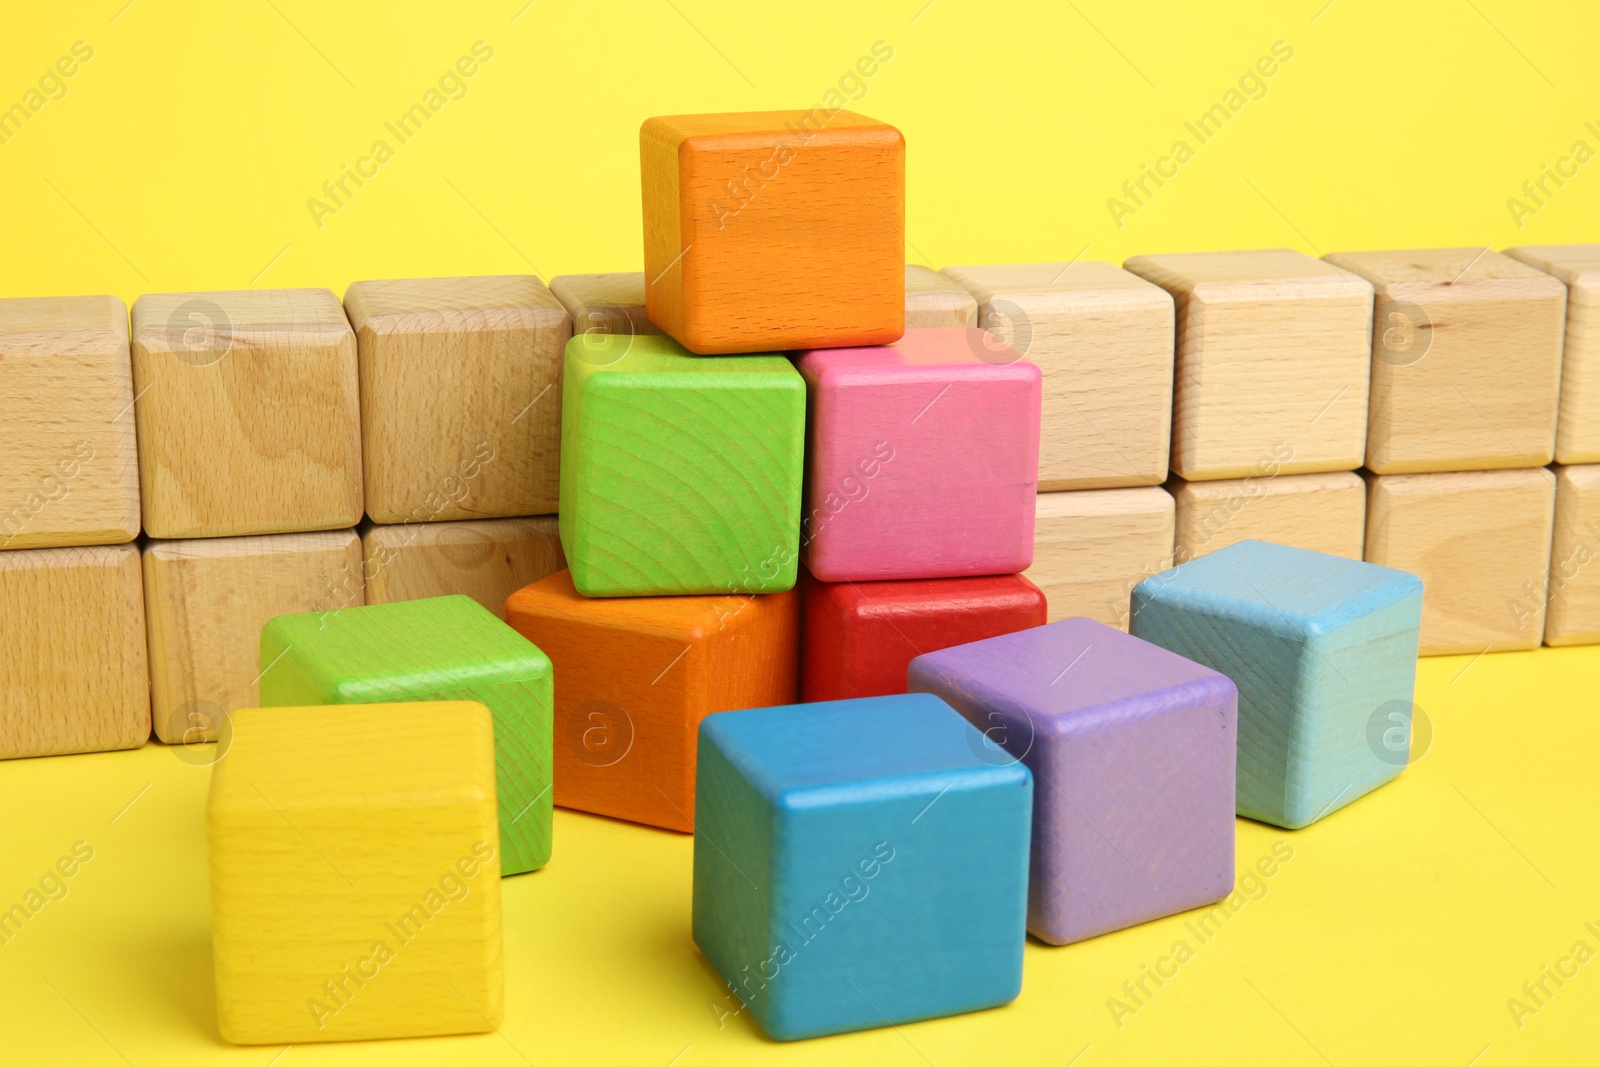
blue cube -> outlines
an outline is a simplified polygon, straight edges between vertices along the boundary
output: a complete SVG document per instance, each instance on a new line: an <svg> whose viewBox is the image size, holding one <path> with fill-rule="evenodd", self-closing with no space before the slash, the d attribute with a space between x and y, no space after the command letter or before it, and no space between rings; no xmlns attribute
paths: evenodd
<svg viewBox="0 0 1600 1067"><path fill-rule="evenodd" d="M699 731L692 935L702 951L770 1036L786 1040L878 1027L998 1006L1016 998L1021 986L1033 786L1029 769L995 748L947 703L927 693L717 713L704 718Z"/></svg>
<svg viewBox="0 0 1600 1067"><path fill-rule="evenodd" d="M1242 541L1139 582L1132 594L1130 632L1230 677L1238 688L1237 814L1290 829L1302 828L1398 776L1406 763L1389 746L1375 743L1374 724L1388 730L1398 710L1410 721L1415 680L1423 586L1419 578L1405 572L1326 554L1258 541Z"/></svg>

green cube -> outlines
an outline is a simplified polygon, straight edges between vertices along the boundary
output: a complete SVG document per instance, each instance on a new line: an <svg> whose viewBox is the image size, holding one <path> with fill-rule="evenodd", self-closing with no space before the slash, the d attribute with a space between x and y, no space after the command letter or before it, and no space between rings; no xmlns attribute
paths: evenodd
<svg viewBox="0 0 1600 1067"><path fill-rule="evenodd" d="M263 628L260 644L260 703L264 707L454 700L477 700L489 709L493 717L502 874L514 874L541 868L551 855L553 799L552 795L553 671L548 656L467 595L452 595L413 601L276 617Z"/></svg>
<svg viewBox="0 0 1600 1067"><path fill-rule="evenodd" d="M579 334L567 344L563 377L559 531L574 585L586 597L783 592L796 581L805 435L805 385L789 360L779 355L695 356L667 337Z"/></svg>

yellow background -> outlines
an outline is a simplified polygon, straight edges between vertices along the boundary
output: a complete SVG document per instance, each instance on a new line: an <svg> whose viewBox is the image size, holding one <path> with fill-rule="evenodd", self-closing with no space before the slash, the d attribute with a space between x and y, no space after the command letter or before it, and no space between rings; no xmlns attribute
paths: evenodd
<svg viewBox="0 0 1600 1067"><path fill-rule="evenodd" d="M0 109L22 99L78 40L94 54L0 149L1 296L328 285L375 277L631 270L641 267L637 126L649 114L813 106L880 40L894 50L852 107L902 127L909 141L907 258L936 265L1288 245L1311 253L1379 247L1578 242L1600 240L1600 163L1588 163L1519 228L1506 203L1581 140L1600 150L1599 11L1589 3L1436 2L1132 3L828 2L785 6L708 0L387 4L112 0L90 4L7 3L0 19ZM728 1002L688 940L689 839L560 811L551 867L506 883L508 1019L500 1035L393 1044L230 1049L217 1036L211 987L201 805L209 773L164 750L0 763L0 905L9 906L80 839L96 856L0 954L0 1062L195 1063L600 1062L635 1064L785 1062L932 1063L1530 1063L1593 1060L1600 963L1589 963L1518 1029L1505 1003L1581 938L1600 951L1600 869L1593 826L1600 800L1594 694L1600 650L1572 650L1425 661L1418 700L1434 721L1433 749L1398 782L1298 834L1240 822L1241 869L1287 839L1296 858L1120 1030L1105 1003L1184 935L1181 916L1060 950L1029 944L1024 994L1013 1006L978 1015L784 1047L766 1041L745 1017L715 1017ZM1185 131L1279 40L1295 53L1208 144ZM385 129L480 40L494 54L407 144ZM1182 137L1196 156L1119 227L1105 204ZM382 138L395 155L318 226L306 203Z"/></svg>

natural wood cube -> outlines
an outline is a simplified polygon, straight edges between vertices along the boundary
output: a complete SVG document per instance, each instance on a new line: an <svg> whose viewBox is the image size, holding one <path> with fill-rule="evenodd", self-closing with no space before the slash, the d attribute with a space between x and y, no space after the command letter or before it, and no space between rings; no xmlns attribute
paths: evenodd
<svg viewBox="0 0 1600 1067"><path fill-rule="evenodd" d="M367 526L361 535L367 603L382 604L460 593L470 596L502 619L509 594L566 567L555 516L531 518Z"/></svg>
<svg viewBox="0 0 1600 1067"><path fill-rule="evenodd" d="M537 277L527 275L356 282L346 292L345 305L358 339L366 512L375 522L388 523L530 515L556 512L559 481L561 356L573 327L568 313Z"/></svg>
<svg viewBox="0 0 1600 1067"><path fill-rule="evenodd" d="M1365 466L1379 474L1478 470L1541 466L1553 459L1566 306L1566 286L1530 266L1484 248L1332 253L1326 261L1371 281L1376 290L1372 353L1372 393Z"/></svg>
<svg viewBox="0 0 1600 1067"><path fill-rule="evenodd" d="M1140 256L1126 261L1125 268L1169 290L1177 303L1176 382L1173 412L1171 471L1190 481L1244 477L1262 460L1286 448L1290 456L1280 462L1284 474L1360 468L1365 444L1371 352L1372 287L1363 279L1297 252L1281 249Z"/></svg>
<svg viewBox="0 0 1600 1067"><path fill-rule="evenodd" d="M158 538L207 537L349 528L362 513L360 418L357 397L356 340L337 298L325 288L147 295L137 299L132 310L133 365L145 533Z"/></svg>
<svg viewBox="0 0 1600 1067"><path fill-rule="evenodd" d="M641 145L646 301L650 319L692 352L714 354L885 344L904 332L904 138L896 128L852 112L815 110L657 117L644 122Z"/></svg>
<svg viewBox="0 0 1600 1067"><path fill-rule="evenodd" d="M1050 622L1081 616L1127 630L1131 589L1142 579L1172 567L1175 513L1173 497L1162 487L1144 487L1043 493L1037 496L1034 563L1024 574L1046 594Z"/></svg>
<svg viewBox="0 0 1600 1067"><path fill-rule="evenodd" d="M1174 300L1162 288L1106 262L1083 262L951 267L943 273L966 287L979 302L979 325L1041 368L1044 379L1038 486L1040 492L1071 489L1160 485L1168 474L1174 365Z"/></svg>
<svg viewBox="0 0 1600 1067"><path fill-rule="evenodd" d="M1524 649L1539 646L1544 632L1547 579L1549 573L1556 477L1546 468L1369 476L1365 560L1412 573L1424 580L1421 655L1431 655Z"/></svg>
<svg viewBox="0 0 1600 1067"><path fill-rule="evenodd" d="M914 264L906 264L905 272L906 329L928 328L975 327L979 325L977 302L967 290L931 268Z"/></svg>
<svg viewBox="0 0 1600 1067"><path fill-rule="evenodd" d="M1175 479L1169 487L1176 505L1175 560L1180 563L1244 540L1258 540L1361 560L1365 530L1366 485L1355 472L1327 472L1301 475L1263 475L1242 479L1191 482Z"/></svg>
<svg viewBox="0 0 1600 1067"><path fill-rule="evenodd" d="M573 333L629 336L660 334L660 329L648 319L645 309L645 278L643 272L568 275L552 278L549 289L571 316Z"/></svg>
<svg viewBox="0 0 1600 1067"><path fill-rule="evenodd" d="M124 543L138 535L140 514L127 312L121 300L111 296L0 299L0 549Z"/></svg>
<svg viewBox="0 0 1600 1067"><path fill-rule="evenodd" d="M275 616L310 611L330 611L363 603L360 544L353 530L148 542L143 548L143 576L149 644L152 719L156 736L163 742L189 744L215 740L224 715L239 709L258 706L259 644L262 627Z"/></svg>
<svg viewBox="0 0 1600 1067"><path fill-rule="evenodd" d="M1505 254L1548 273L1566 284L1568 292L1555 457L1557 462L1570 465L1600 462L1600 244L1557 246L1535 246L1507 249Z"/></svg>
<svg viewBox="0 0 1600 1067"><path fill-rule="evenodd" d="M1556 467L1556 503L1544 640L1548 646L1600 644L1600 525L1600 465Z"/></svg>
<svg viewBox="0 0 1600 1067"><path fill-rule="evenodd" d="M22 550L0 553L0 633L5 637L0 657L0 759L140 747L151 735L143 595L140 584L138 548L127 545Z"/></svg>

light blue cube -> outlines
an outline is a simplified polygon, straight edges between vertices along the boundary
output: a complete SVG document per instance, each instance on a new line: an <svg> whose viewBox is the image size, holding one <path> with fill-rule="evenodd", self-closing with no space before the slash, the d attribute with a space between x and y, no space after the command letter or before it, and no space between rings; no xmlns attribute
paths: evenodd
<svg viewBox="0 0 1600 1067"><path fill-rule="evenodd" d="M1140 582L1132 593L1130 633L1229 676L1238 687L1237 813L1290 829L1302 828L1398 776L1407 761L1392 745L1392 715L1411 718L1423 590L1421 579L1405 572L1316 552L1258 541L1242 541Z"/></svg>
<svg viewBox="0 0 1600 1067"><path fill-rule="evenodd" d="M927 693L717 713L703 719L699 732L692 935L702 951L769 1036L786 1040L885 1026L1004 1005L1021 989L1033 786L1029 770L992 746L947 703Z"/></svg>

